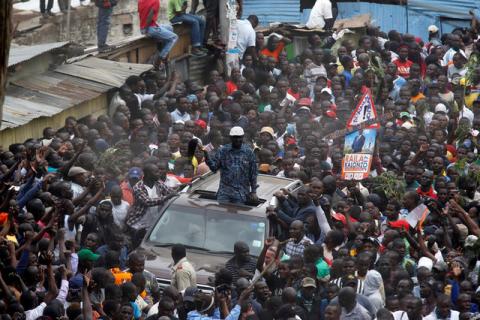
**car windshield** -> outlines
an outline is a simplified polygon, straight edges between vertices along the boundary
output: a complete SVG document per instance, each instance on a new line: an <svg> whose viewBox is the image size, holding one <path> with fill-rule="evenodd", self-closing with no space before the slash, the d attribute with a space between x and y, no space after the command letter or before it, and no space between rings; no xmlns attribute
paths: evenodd
<svg viewBox="0 0 480 320"><path fill-rule="evenodd" d="M241 214L235 215L222 212L218 212L203 208L195 208L180 206L172 206L167 209L154 227L149 237L149 241L157 245L179 243L188 246L200 248L212 252L233 252L234 243L237 241L243 241L249 245L250 249L250 254L257 256L260 254L264 239L266 226L264 220L251 216Z"/></svg>

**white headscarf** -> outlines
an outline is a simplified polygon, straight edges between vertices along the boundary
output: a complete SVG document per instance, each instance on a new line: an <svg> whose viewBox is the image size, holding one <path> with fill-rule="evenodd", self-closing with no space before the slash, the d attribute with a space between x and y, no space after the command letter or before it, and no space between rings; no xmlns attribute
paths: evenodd
<svg viewBox="0 0 480 320"><path fill-rule="evenodd" d="M364 295L369 296L380 290L383 286L383 280L381 275L378 271L374 270L369 270L366 275L366 277L364 283Z"/></svg>

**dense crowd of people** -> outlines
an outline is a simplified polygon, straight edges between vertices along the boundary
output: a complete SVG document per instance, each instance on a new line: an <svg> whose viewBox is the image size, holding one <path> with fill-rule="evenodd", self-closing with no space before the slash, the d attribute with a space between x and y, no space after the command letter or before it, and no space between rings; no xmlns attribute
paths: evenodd
<svg viewBox="0 0 480 320"><path fill-rule="evenodd" d="M240 66L227 74L222 70L211 70L204 87L173 72L168 76L155 70L129 77L110 102L108 114L77 119L68 116L62 128L44 128L43 136L6 146L0 151L0 318L5 319L243 319L360 319L432 320L437 319L480 319L480 290L479 281L480 166L478 138L480 123L480 44L476 19L471 27L440 35L438 27L429 26L429 40L391 30L387 34L370 25L358 42L335 36L323 37L313 31L308 38L309 46L297 57L288 57L285 48L290 42L286 34L253 32L259 18L251 16L239 23ZM191 182L210 171L220 171L221 179L218 201L244 203L257 201L257 173L301 180L304 184L294 195L283 189L275 193L279 205L267 208L270 229L259 257L251 257L248 244L238 241L232 249L233 257L217 271L213 280L214 292L203 292L197 288L196 266L189 262L186 248L181 244L172 246L172 285L160 289L154 274L145 269L145 255L138 247L146 231L158 218L160 207ZM366 91L373 95L379 126L369 177L361 181L341 180L344 130L352 112Z"/></svg>

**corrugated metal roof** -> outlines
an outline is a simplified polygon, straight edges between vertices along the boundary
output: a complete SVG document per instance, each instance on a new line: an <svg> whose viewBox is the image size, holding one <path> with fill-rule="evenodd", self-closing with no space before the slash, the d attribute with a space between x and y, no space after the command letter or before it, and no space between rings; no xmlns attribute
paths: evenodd
<svg viewBox="0 0 480 320"><path fill-rule="evenodd" d="M339 12L338 19L346 19L361 14L368 13L371 15L372 23L380 27L384 31L388 31L394 29L400 32L407 32L407 27L406 10L405 6L391 5L387 5L365 2L343 2L338 4Z"/></svg>
<svg viewBox="0 0 480 320"><path fill-rule="evenodd" d="M121 86L127 77L133 74L137 75L149 70L153 67L147 64L137 64L118 62L101 59L93 57L79 61L72 64L66 64L59 67L54 71L66 74L91 81L98 82L115 87Z"/></svg>
<svg viewBox="0 0 480 320"><path fill-rule="evenodd" d="M480 6L480 1L476 0L427 0L429 1L421 0L408 0L408 10L415 10L419 11L425 15L439 16L457 19L470 19L469 10L476 9Z"/></svg>
<svg viewBox="0 0 480 320"><path fill-rule="evenodd" d="M66 46L70 42L56 42L54 43L49 43L30 46L12 46L10 49L8 65L10 67L22 62L27 61L37 56L46 52Z"/></svg>
<svg viewBox="0 0 480 320"><path fill-rule="evenodd" d="M338 3L339 11L338 19L346 19L367 12L371 14L373 24L378 26L384 31L388 31L394 29L403 33L407 32L419 36L424 40L428 38L428 34L427 30L428 26L433 24L438 26L443 33L450 32L454 27L468 25L470 18L467 12L471 9L476 9L480 8L480 0L408 0L408 6L371 3L366 1L356 2L342 2ZM302 19L305 23L306 18Z"/></svg>
<svg viewBox="0 0 480 320"><path fill-rule="evenodd" d="M243 18L246 19L250 15L258 15L260 25L267 25L273 22L278 22L299 23L301 15L300 8L300 0L243 0Z"/></svg>
<svg viewBox="0 0 480 320"><path fill-rule="evenodd" d="M7 92L3 109L3 120L1 129L11 128L23 125L36 118L44 116L48 117L86 101L92 100L111 89L121 86L127 77L140 74L151 69L152 65L116 62L90 57L68 65L63 65L52 71L12 81L7 88Z"/></svg>

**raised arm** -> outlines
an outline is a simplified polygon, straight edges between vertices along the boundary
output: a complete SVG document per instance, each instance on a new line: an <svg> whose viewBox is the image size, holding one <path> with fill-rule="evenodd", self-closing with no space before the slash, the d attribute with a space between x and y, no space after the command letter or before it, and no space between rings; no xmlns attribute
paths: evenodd
<svg viewBox="0 0 480 320"><path fill-rule="evenodd" d="M220 168L221 170L221 163L222 153L223 155L222 149L220 149L213 154L211 157L207 150L204 149L204 152L205 162L212 172L217 172Z"/></svg>

